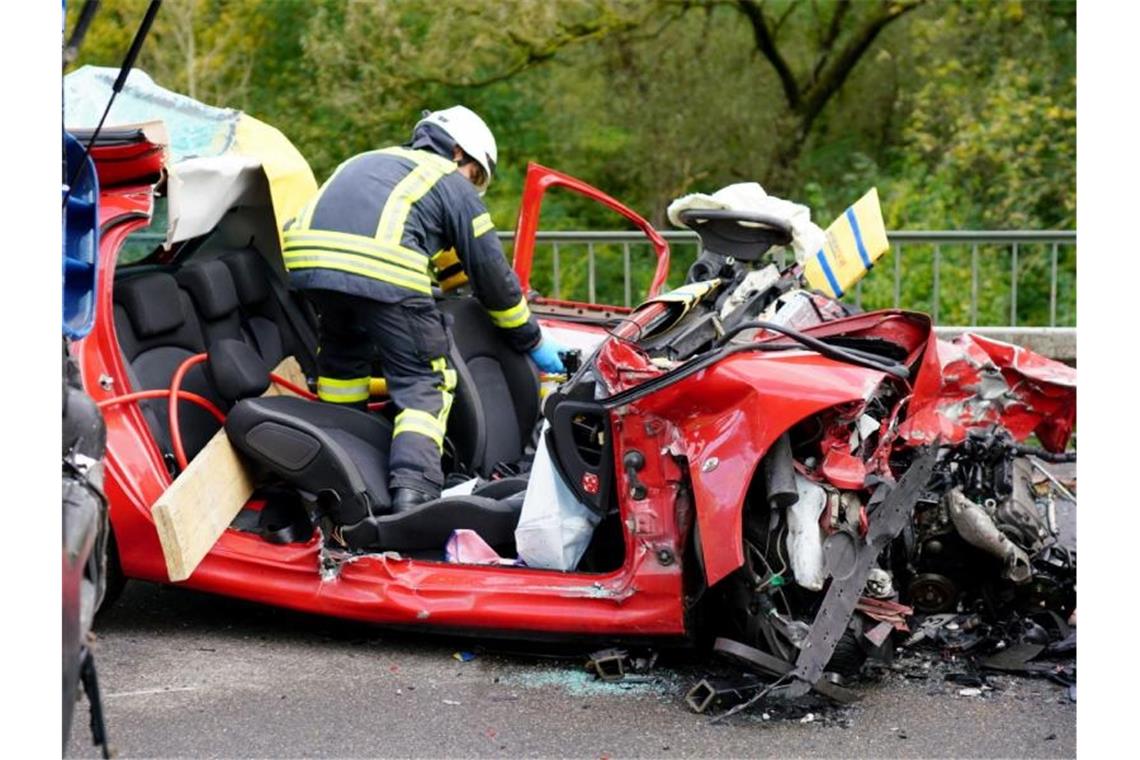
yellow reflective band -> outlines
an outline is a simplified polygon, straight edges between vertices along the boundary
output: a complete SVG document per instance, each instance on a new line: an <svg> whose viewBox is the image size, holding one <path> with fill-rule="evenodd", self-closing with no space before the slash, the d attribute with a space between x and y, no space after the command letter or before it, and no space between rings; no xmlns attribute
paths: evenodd
<svg viewBox="0 0 1140 760"><path fill-rule="evenodd" d="M370 261L356 254L309 249L298 251L291 251L284 254L286 268L291 271L310 268L325 268L360 275L425 294L431 294L431 279L426 275L417 275L404 269L375 261Z"/></svg>
<svg viewBox="0 0 1140 760"><path fill-rule="evenodd" d="M489 213L483 213L473 219L472 225L473 229L473 235L477 238L494 228L494 226Z"/></svg>
<svg viewBox="0 0 1140 760"><path fill-rule="evenodd" d="M393 438L404 433L413 432L428 437L442 449L444 434L444 426L437 417L429 413L413 409L405 409L397 415L393 432Z"/></svg>
<svg viewBox="0 0 1140 760"><path fill-rule="evenodd" d="M402 150L398 152L389 150L384 151L413 160L417 166L393 188L386 202L378 223L375 236L377 240L398 244L402 240L405 224L413 203L419 200L446 174L455 169L455 164L425 151Z"/></svg>
<svg viewBox="0 0 1140 760"><path fill-rule="evenodd" d="M530 317L530 312L524 296L519 303L512 307L504 310L489 310L488 313L493 323L500 328L509 329L518 327L527 323Z"/></svg>
<svg viewBox="0 0 1140 760"><path fill-rule="evenodd" d="M369 387L370 381L369 377L345 379L323 377L318 377L318 396L321 400L336 403L354 403L367 400L369 396Z"/></svg>
<svg viewBox="0 0 1140 760"><path fill-rule="evenodd" d="M408 149L400 146L394 146L374 151L380 153L399 156L412 161L418 165L425 164L435 167L439 172L446 174L456 170L457 166L454 162L429 151Z"/></svg>
<svg viewBox="0 0 1140 760"><path fill-rule="evenodd" d="M379 242L362 236L346 233L323 230L289 230L283 235L284 243L284 252L303 249L326 248L363 255L404 268L418 274L427 274L427 260L421 253L402 246Z"/></svg>
<svg viewBox="0 0 1140 760"><path fill-rule="evenodd" d="M441 375L443 381L442 390L446 391L450 391L454 390L457 384L457 374L455 370L448 368L446 358L440 357L431 361L431 369Z"/></svg>
<svg viewBox="0 0 1140 760"><path fill-rule="evenodd" d="M375 236L377 240L399 244L402 238L405 224L413 203L422 197L442 175L431 167L425 165L417 167L395 186L386 202L379 220Z"/></svg>
<svg viewBox="0 0 1140 760"><path fill-rule="evenodd" d="M446 423L454 400L454 396L451 392L443 391L443 405L440 414L437 416L442 429L446 432Z"/></svg>

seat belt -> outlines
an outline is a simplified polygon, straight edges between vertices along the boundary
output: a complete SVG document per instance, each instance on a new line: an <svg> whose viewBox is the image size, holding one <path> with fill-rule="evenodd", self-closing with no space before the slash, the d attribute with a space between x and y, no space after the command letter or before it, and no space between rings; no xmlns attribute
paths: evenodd
<svg viewBox="0 0 1140 760"><path fill-rule="evenodd" d="M296 356L306 374L311 377L315 377L318 371L316 353L310 346L315 346L319 343L317 336L307 321L302 326L294 315L294 309L301 308L290 299L292 291L288 290L274 272L269 278L271 287L276 298L299 346L295 346L299 355Z"/></svg>

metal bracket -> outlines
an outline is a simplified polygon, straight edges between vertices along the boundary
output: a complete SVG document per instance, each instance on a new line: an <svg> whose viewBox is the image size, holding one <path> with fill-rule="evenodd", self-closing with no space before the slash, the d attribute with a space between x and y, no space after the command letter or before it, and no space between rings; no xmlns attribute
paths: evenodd
<svg viewBox="0 0 1140 760"><path fill-rule="evenodd" d="M850 534L837 533L830 536L825 559L831 580L828 590L812 624L807 640L803 644L792 674L795 680L789 685L789 696L801 696L814 687L818 689L823 670L851 618L871 570L876 566L878 555L903 529L912 518L914 504L929 480L937 457L937 446L931 446L922 451L895 486L887 493L870 516L867 534L862 542L851 540ZM837 536L846 536L848 540L829 541ZM890 487L884 484L881 489Z"/></svg>
<svg viewBox="0 0 1140 760"><path fill-rule="evenodd" d="M625 664L629 657L628 651L621 649L606 649L592 654L586 665L586 669L595 673L600 680L608 682L622 681L625 677Z"/></svg>
<svg viewBox="0 0 1140 760"><path fill-rule="evenodd" d="M760 673L776 677L782 677L792 672L793 664L762 651L730 639L718 638L714 644L714 651L727 656ZM849 704L859 700L859 696L856 692L833 683L825 678L820 677L815 684L808 685L813 688L820 694L843 704ZM791 691L790 687L783 687L783 690ZM800 695L788 693L788 697ZM697 689L694 687L690 694Z"/></svg>
<svg viewBox="0 0 1140 760"><path fill-rule="evenodd" d="M717 703L740 702L746 693L763 688L768 685L752 676L747 679L721 679L703 678L686 693L685 701L693 711L699 714L706 712L709 707Z"/></svg>

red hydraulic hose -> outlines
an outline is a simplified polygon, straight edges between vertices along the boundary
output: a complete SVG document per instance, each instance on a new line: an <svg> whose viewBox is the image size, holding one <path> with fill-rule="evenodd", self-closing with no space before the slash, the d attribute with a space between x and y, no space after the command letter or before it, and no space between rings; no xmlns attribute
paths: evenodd
<svg viewBox="0 0 1140 760"><path fill-rule="evenodd" d="M303 398L311 400L317 400L318 396L307 389L297 385L275 373L270 373L270 378L272 382L290 391Z"/></svg>
<svg viewBox="0 0 1140 760"><path fill-rule="evenodd" d="M182 443L178 419L178 402L168 404L168 418L173 450L176 462L180 470L185 470L188 464ZM196 365L205 362L209 356L205 353L200 353L188 358L181 363L174 374L171 382L170 393L172 397L177 396L183 379L187 372Z"/></svg>
<svg viewBox="0 0 1140 760"><path fill-rule="evenodd" d="M163 398L170 399L170 389L155 389L135 392L102 400L96 403L99 408L104 408L118 404L142 400ZM220 423L224 423L225 415L217 406L204 397L192 392L179 390L178 399L194 403L208 412L217 419Z"/></svg>
<svg viewBox="0 0 1140 760"><path fill-rule="evenodd" d="M175 397L181 401L189 401L206 410L222 425L225 421L225 414L213 403L201 395L188 391L181 390L182 381L189 370L208 359L206 352L189 357L183 361L173 375L170 388L166 390L158 389L134 392L103 400L96 404L101 408L127 402L149 399ZM182 442L178 416L178 403L169 403L168 408L168 422L170 429L173 452L179 468L184 470L188 464ZM271 381L305 399L317 400L318 396L306 388L297 385L275 373L270 373ZM369 407L383 408L384 402L369 405Z"/></svg>

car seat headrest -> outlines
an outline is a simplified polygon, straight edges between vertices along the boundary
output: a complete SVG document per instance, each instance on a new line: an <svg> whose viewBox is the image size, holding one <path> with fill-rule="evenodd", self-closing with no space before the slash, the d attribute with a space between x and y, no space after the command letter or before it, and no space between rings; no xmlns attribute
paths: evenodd
<svg viewBox="0 0 1140 760"><path fill-rule="evenodd" d="M215 389L222 398L230 404L242 399L261 396L270 386L269 370L260 356L251 346L239 340L224 338L211 342L209 347L207 367L209 376Z"/></svg>
<svg viewBox="0 0 1140 760"><path fill-rule="evenodd" d="M114 297L127 313L132 327L139 338L147 338L174 330L182 325L185 319L178 287L174 277L166 273L156 272L138 276L116 283Z"/></svg>
<svg viewBox="0 0 1140 760"><path fill-rule="evenodd" d="M176 274L177 282L189 292L201 315L208 320L222 319L238 309L238 299L232 275L226 265L217 260L190 263Z"/></svg>
<svg viewBox="0 0 1140 760"><path fill-rule="evenodd" d="M266 278L272 276L268 269L259 259L259 255L253 249L246 249L226 255L222 258L232 275L241 305L254 306L264 301L268 296L270 291L269 284Z"/></svg>

